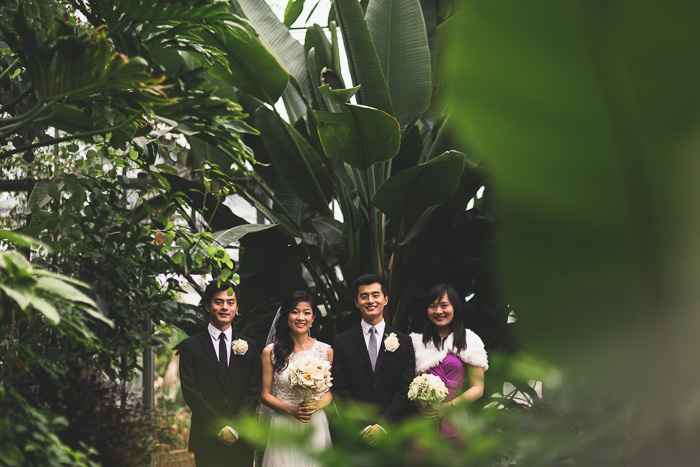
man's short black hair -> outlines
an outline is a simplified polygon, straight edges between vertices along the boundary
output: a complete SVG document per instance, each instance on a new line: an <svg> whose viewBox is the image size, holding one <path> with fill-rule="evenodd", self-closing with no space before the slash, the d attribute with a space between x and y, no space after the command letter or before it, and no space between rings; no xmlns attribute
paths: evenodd
<svg viewBox="0 0 700 467"><path fill-rule="evenodd" d="M359 291L360 286L368 285L376 283L380 284L382 292L385 296L388 296L388 289L385 282L382 278L375 274L371 273L367 273L362 275L355 279L352 286L353 290L354 298L357 298Z"/></svg>
<svg viewBox="0 0 700 467"><path fill-rule="evenodd" d="M235 283L228 281L223 281L219 284L219 280L212 280L206 287L202 297L202 305L206 306L210 304L213 298L217 293L222 291L226 291L230 288L232 288L236 298L236 302L239 302L239 291Z"/></svg>

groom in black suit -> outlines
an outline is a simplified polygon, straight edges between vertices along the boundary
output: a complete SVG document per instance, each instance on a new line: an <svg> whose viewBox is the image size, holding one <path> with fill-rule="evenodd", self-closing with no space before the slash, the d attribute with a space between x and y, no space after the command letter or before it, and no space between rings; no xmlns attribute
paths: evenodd
<svg viewBox="0 0 700 467"><path fill-rule="evenodd" d="M225 281L220 284L215 279L206 288L203 297L203 304L211 320L206 330L192 336L178 345L180 352L180 377L183 396L192 412L189 445L189 451L194 452L196 465L201 467L232 466L253 466L254 448L238 438L236 417L244 413L253 413L257 407L261 386L261 361L260 352L255 341L233 331L231 323L238 310L239 293L235 284Z"/></svg>
<svg viewBox="0 0 700 467"><path fill-rule="evenodd" d="M357 278L353 284L355 304L362 314L361 323L338 335L333 343L334 356L332 369L333 383L332 390L335 396L347 400L375 405L379 410L379 415L373 417L368 415L366 419L367 425L361 435L367 444L374 445L384 435L387 422L395 423L403 417L408 405L407 391L414 376L415 360L413 345L410 338L390 327L384 320L384 309L388 302L388 291L381 278L373 274L366 274Z"/></svg>

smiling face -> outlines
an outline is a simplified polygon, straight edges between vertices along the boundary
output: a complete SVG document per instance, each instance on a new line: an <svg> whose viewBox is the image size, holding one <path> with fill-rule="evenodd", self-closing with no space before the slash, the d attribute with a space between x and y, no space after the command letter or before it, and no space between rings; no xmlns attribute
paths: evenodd
<svg viewBox="0 0 700 467"><path fill-rule="evenodd" d="M452 331L452 324L454 316L453 306L446 293L442 297L429 304L428 309L428 318L434 323L438 330L439 335L444 337Z"/></svg>
<svg viewBox="0 0 700 467"><path fill-rule="evenodd" d="M364 321L373 326L377 324L382 320L384 309L388 302L388 296L384 295L380 282L366 285L360 285L358 288L358 293L355 299L355 305L360 311Z"/></svg>
<svg viewBox="0 0 700 467"><path fill-rule="evenodd" d="M314 320L313 310L309 302L298 302L289 313L287 323L291 334L304 334L308 333Z"/></svg>
<svg viewBox="0 0 700 467"><path fill-rule="evenodd" d="M228 295L227 289L216 293L211 300L205 307L210 316L210 321L212 325L221 331L225 331L229 327L237 312L238 308L238 304L236 298L236 294Z"/></svg>

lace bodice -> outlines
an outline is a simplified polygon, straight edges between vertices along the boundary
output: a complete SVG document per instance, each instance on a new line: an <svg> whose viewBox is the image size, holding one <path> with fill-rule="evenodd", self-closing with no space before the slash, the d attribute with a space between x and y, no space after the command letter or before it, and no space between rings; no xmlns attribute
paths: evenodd
<svg viewBox="0 0 700 467"><path fill-rule="evenodd" d="M297 406L301 403L303 396L302 391L291 386L289 375L289 365L280 372L274 372L273 380L277 398L290 405ZM327 360L329 345L317 340L310 349L290 354L289 364L290 363L300 358L312 358L320 360ZM267 346L272 347L273 343Z"/></svg>

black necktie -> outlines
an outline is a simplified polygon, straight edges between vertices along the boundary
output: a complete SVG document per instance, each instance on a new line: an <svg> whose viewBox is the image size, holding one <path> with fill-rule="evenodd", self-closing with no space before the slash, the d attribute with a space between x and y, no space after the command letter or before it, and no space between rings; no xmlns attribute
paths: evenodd
<svg viewBox="0 0 700 467"><path fill-rule="evenodd" d="M228 365L227 360L227 356L226 337L224 332L221 332L219 339L219 363L220 369L223 375L227 374Z"/></svg>

